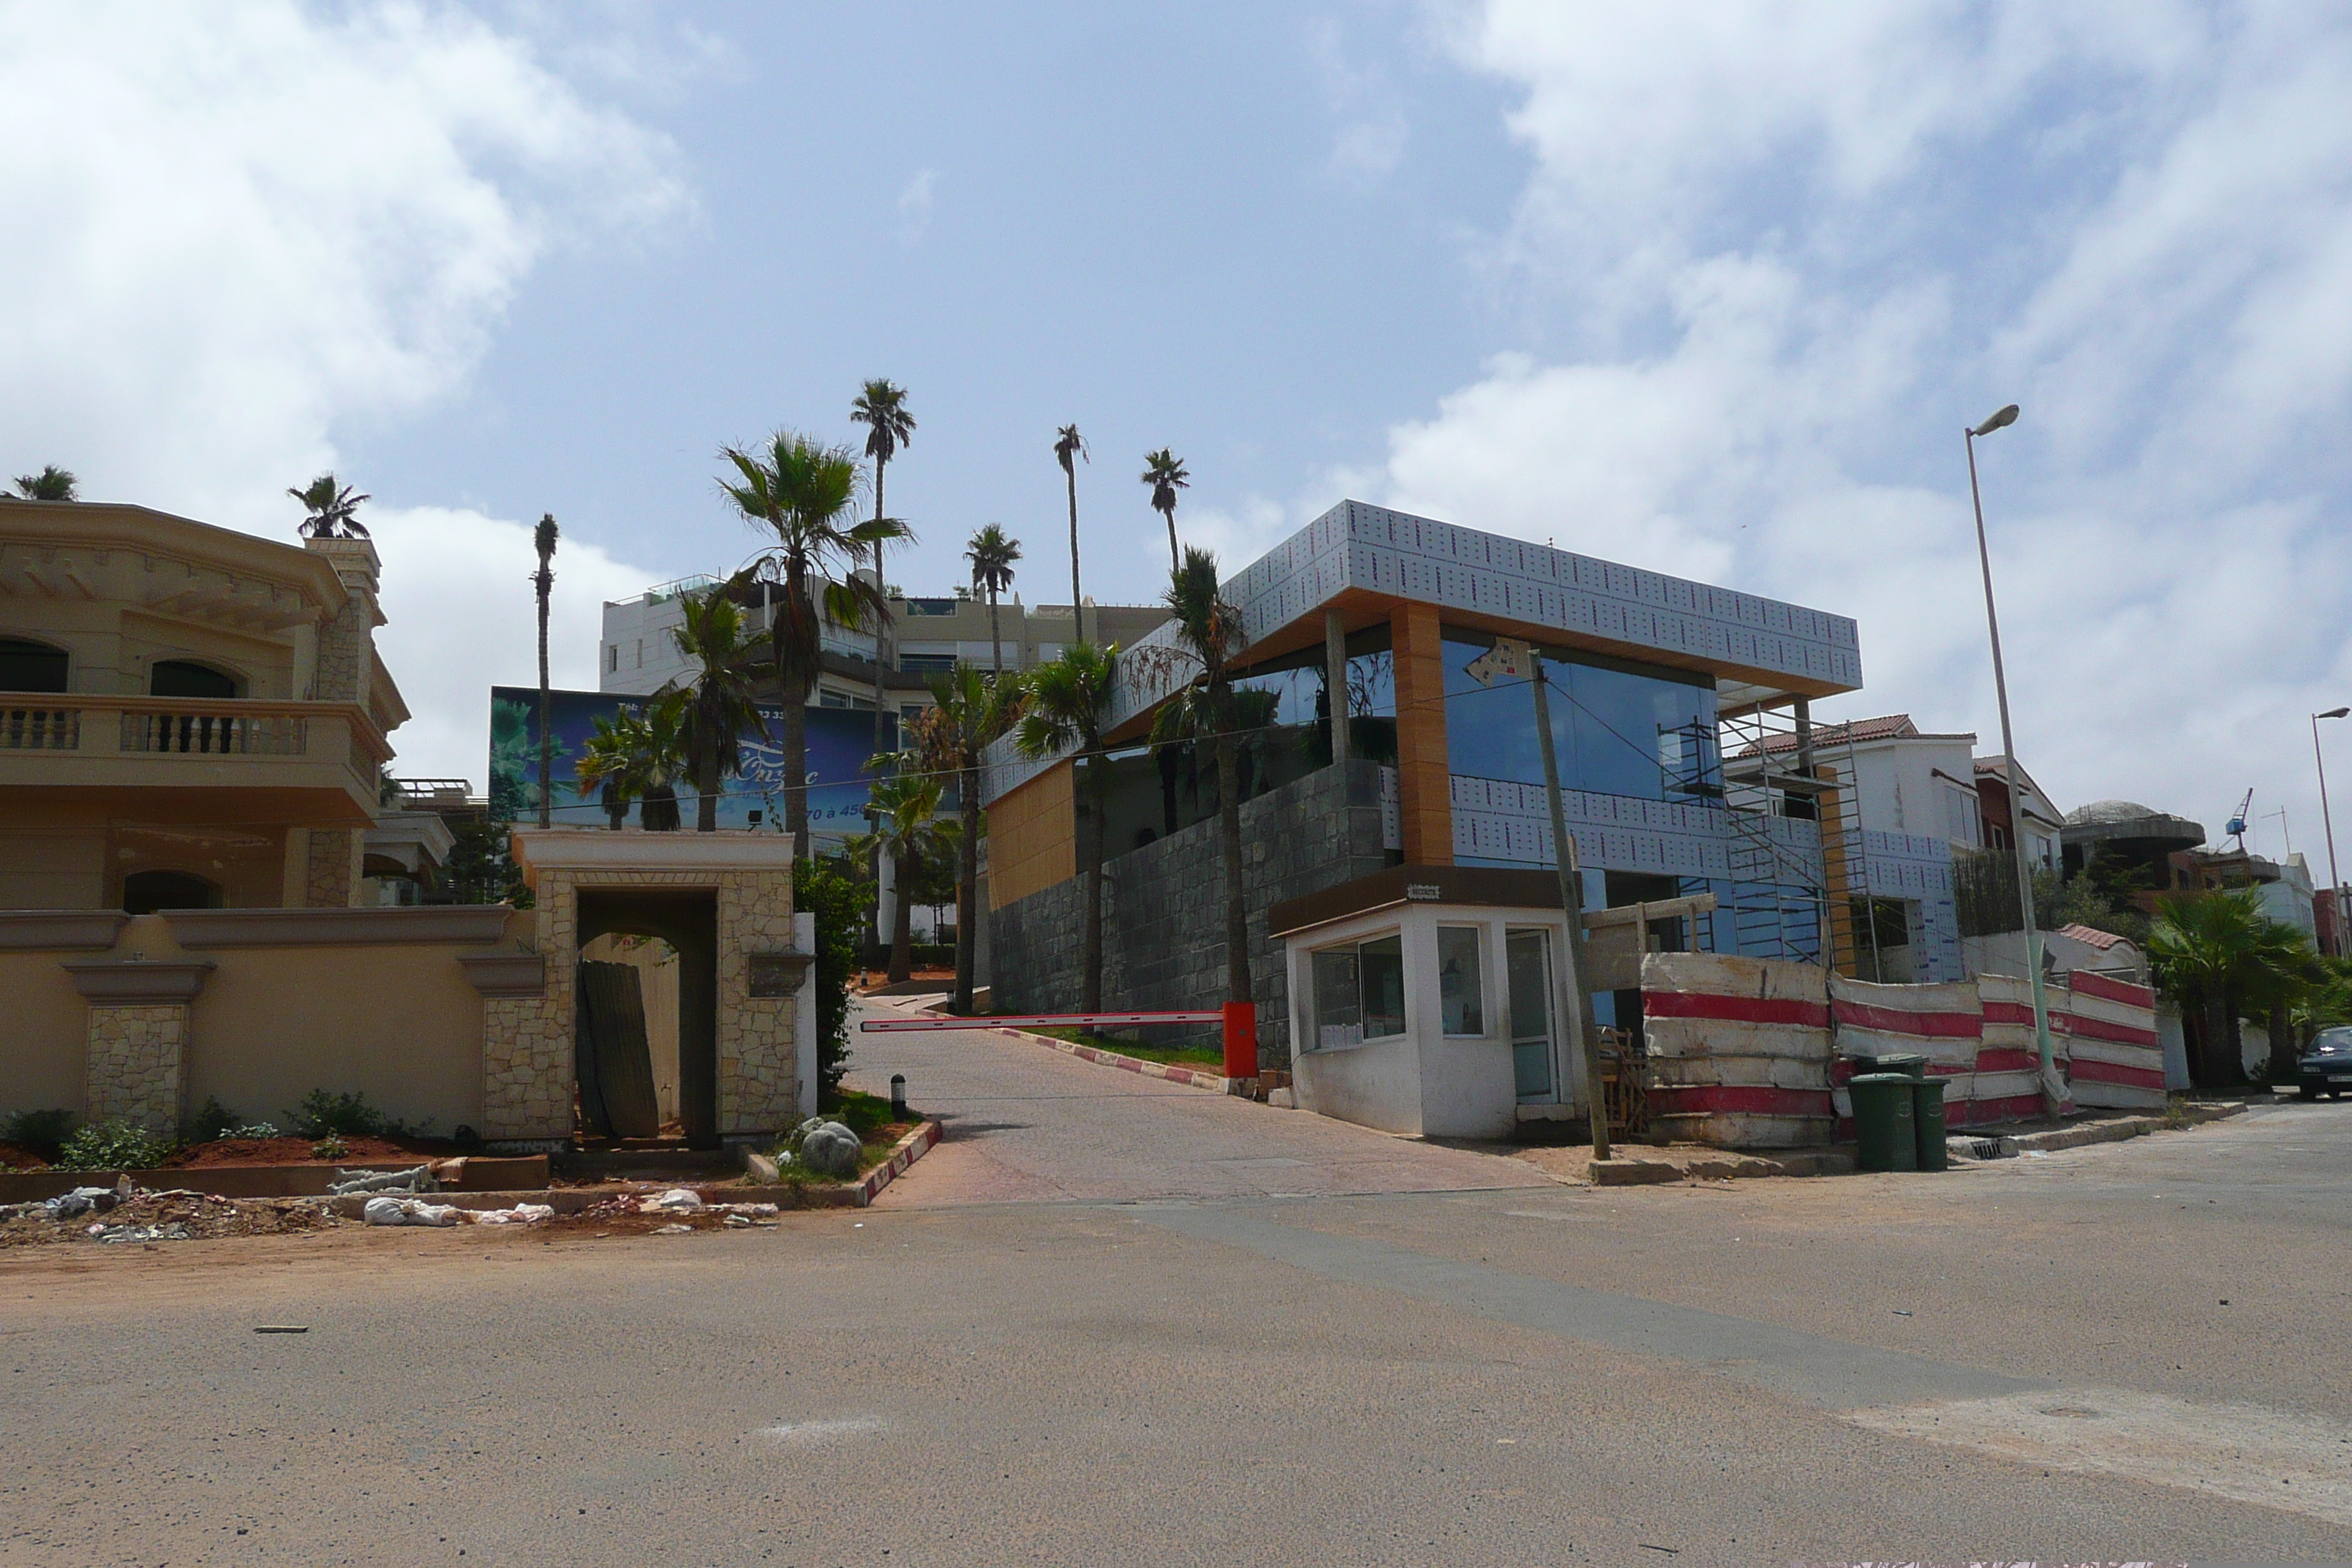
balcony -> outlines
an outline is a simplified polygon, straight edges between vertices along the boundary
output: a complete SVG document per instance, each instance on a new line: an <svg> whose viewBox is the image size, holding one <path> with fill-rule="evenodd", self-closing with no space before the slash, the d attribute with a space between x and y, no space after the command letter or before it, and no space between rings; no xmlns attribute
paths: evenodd
<svg viewBox="0 0 2352 1568"><path fill-rule="evenodd" d="M113 821L323 824L370 821L377 805L379 769L394 753L361 704L67 693L0 693L0 795L16 817L61 801L81 811L101 811Z"/></svg>

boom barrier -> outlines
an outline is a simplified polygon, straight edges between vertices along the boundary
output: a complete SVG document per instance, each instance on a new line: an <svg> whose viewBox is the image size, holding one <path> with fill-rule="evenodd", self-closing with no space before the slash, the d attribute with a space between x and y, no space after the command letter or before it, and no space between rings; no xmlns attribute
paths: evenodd
<svg viewBox="0 0 2352 1568"><path fill-rule="evenodd" d="M1225 1077L1254 1078L1258 1074L1255 1003L1228 1003L1214 1010L1110 1012L1013 1016L937 1016L861 1020L860 1032L883 1034L981 1028L1067 1027L1129 1027L1153 1025L1222 1024Z"/></svg>

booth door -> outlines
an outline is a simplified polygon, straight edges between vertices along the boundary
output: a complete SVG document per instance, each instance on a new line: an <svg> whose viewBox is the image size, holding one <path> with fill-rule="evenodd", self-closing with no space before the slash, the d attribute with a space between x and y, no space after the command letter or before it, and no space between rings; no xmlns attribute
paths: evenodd
<svg viewBox="0 0 2352 1568"><path fill-rule="evenodd" d="M1507 982L1517 1097L1519 1101L1550 1101L1557 1098L1554 1072L1553 988L1550 973L1549 933L1541 929L1508 931L1507 939Z"/></svg>

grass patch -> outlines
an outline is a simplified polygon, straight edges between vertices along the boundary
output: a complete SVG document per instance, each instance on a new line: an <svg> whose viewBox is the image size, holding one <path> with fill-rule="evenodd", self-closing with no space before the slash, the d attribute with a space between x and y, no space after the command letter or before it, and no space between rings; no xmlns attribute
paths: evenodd
<svg viewBox="0 0 2352 1568"><path fill-rule="evenodd" d="M1056 1026L1023 1026L1024 1032L1045 1036L1071 1043L1088 1046L1164 1065L1223 1067L1222 1043L1152 1044L1106 1030L1090 1037L1080 1028Z"/></svg>
<svg viewBox="0 0 2352 1568"><path fill-rule="evenodd" d="M861 1174L881 1163L902 1137L922 1120L911 1108L903 1122L893 1119L890 1101L887 1098L844 1089L824 1109L822 1114L850 1128L861 1141L859 1171Z"/></svg>

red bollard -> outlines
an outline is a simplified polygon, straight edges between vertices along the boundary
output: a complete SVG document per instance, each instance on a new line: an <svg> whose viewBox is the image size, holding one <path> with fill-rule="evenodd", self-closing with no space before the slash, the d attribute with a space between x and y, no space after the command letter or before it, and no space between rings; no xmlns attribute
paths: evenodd
<svg viewBox="0 0 2352 1568"><path fill-rule="evenodd" d="M1223 1004L1223 1042L1224 1076L1229 1079L1255 1079L1259 1073L1255 1003L1228 1001Z"/></svg>

